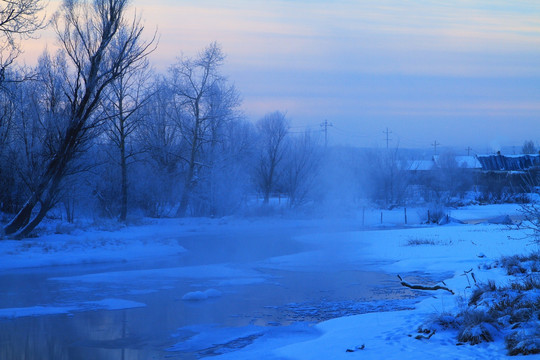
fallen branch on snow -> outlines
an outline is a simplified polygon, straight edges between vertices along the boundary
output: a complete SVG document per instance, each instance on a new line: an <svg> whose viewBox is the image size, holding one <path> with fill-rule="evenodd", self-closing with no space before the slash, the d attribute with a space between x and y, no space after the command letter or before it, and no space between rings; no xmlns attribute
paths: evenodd
<svg viewBox="0 0 540 360"><path fill-rule="evenodd" d="M412 289L421 290L444 290L449 292L454 295L455 293L450 289L444 286L442 286L438 285L434 286L414 285L404 281L400 275L397 275L400 281L401 285Z"/></svg>
<svg viewBox="0 0 540 360"><path fill-rule="evenodd" d="M423 340L424 339L428 340L435 334L436 330L435 330L428 332L428 335L424 335L420 334L416 336L415 335L415 339L419 340Z"/></svg>

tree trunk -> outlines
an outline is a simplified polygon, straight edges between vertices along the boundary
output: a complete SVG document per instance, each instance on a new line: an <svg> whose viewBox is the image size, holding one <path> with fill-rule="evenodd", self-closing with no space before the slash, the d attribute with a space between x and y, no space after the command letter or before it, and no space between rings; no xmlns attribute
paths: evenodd
<svg viewBox="0 0 540 360"><path fill-rule="evenodd" d="M28 200L23 207L17 214L4 228L4 232L6 235L10 235L14 233L26 225L30 221L31 213L37 202L37 200L34 196Z"/></svg>
<svg viewBox="0 0 540 360"><path fill-rule="evenodd" d="M45 197L40 202L40 209L37 215L17 233L15 237L19 239L27 237L43 219L51 208L54 206L60 187L60 183L64 176L64 173L68 163L68 161L72 159L73 151L67 156L65 157L65 161L53 162L55 165L55 170L50 176L50 181L47 182L48 187L39 194L39 198L42 198L45 193Z"/></svg>
<svg viewBox="0 0 540 360"><path fill-rule="evenodd" d="M179 207L176 215L179 217L185 217L186 215L192 189L192 184L194 172L195 163L193 160L190 164L186 177L184 187L181 198Z"/></svg>
<svg viewBox="0 0 540 360"><path fill-rule="evenodd" d="M15 238L21 238L26 236L36 227L46 214L51 207L58 192L60 182L64 175L65 169L72 158L77 144L75 140L80 134L80 125L68 128L66 137L59 148L57 156L49 163L45 172L41 177L41 181L32 194L24 206L9 224L4 227L4 231L6 235L10 235L18 233ZM41 205L40 210L37 216L31 220L32 212L39 202Z"/></svg>
<svg viewBox="0 0 540 360"><path fill-rule="evenodd" d="M196 163L197 156L197 152L199 145L200 138L199 137L199 133L201 125L201 120L199 117L199 103L197 99L194 106L195 108L195 126L193 132L193 141L191 147L191 151L188 170L185 180L184 187L181 198L179 207L177 213L177 217L185 217L186 215L193 186L193 180Z"/></svg>
<svg viewBox="0 0 540 360"><path fill-rule="evenodd" d="M46 203L42 204L40 209L37 215L21 230L16 234L15 238L18 239L22 239L28 236L43 219L44 218L51 207L51 203Z"/></svg>
<svg viewBox="0 0 540 360"><path fill-rule="evenodd" d="M120 221L125 222L127 217L127 199L128 195L127 182L127 164L125 152L125 143L123 133L120 144L121 156L121 206Z"/></svg>
<svg viewBox="0 0 540 360"><path fill-rule="evenodd" d="M273 186L273 181L275 165L274 159L272 157L271 161L270 168L264 192L264 204L269 204L269 200L270 196Z"/></svg>

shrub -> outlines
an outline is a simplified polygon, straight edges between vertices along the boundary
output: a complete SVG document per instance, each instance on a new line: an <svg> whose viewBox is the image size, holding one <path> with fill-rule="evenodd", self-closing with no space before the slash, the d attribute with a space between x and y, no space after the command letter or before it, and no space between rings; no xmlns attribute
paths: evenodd
<svg viewBox="0 0 540 360"><path fill-rule="evenodd" d="M523 355L540 354L540 328L538 322L530 327L523 329L518 330L513 332L505 338L505 342L509 355L513 356L522 354Z"/></svg>
<svg viewBox="0 0 540 360"><path fill-rule="evenodd" d="M506 269L508 275L525 274L538 272L540 268L540 251L536 251L526 255L517 255L502 257L498 262L497 260L496 265L502 267Z"/></svg>
<svg viewBox="0 0 540 360"><path fill-rule="evenodd" d="M494 334L497 330L495 327L496 318L487 312L480 310L473 310L469 309L460 314L461 319L461 325L458 337L458 341L475 345L484 342L493 342Z"/></svg>
<svg viewBox="0 0 540 360"><path fill-rule="evenodd" d="M413 238L411 238L407 241L406 246L430 245L436 245L436 242L432 239Z"/></svg>
<svg viewBox="0 0 540 360"><path fill-rule="evenodd" d="M432 322L436 327L444 329L458 329L461 325L460 321L457 317L452 314L447 312L443 312L434 318Z"/></svg>
<svg viewBox="0 0 540 360"><path fill-rule="evenodd" d="M494 282L495 281L489 280L487 283L483 284L482 283L477 286L473 292L469 301L469 306L473 305L477 305L483 294L487 292L492 292L497 290L497 288Z"/></svg>

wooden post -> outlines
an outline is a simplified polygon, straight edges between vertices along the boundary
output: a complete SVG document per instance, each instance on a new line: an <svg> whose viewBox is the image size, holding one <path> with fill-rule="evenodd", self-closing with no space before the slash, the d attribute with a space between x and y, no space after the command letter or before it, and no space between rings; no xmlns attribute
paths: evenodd
<svg viewBox="0 0 540 360"><path fill-rule="evenodd" d="M404 216L405 224L407 224L407 210L408 209L404 208Z"/></svg>
<svg viewBox="0 0 540 360"><path fill-rule="evenodd" d="M363 207L362 212L362 226L365 226L365 207Z"/></svg>
<svg viewBox="0 0 540 360"><path fill-rule="evenodd" d="M380 219L382 225L383 221L383 213L381 210L381 221Z"/></svg>
<svg viewBox="0 0 540 360"><path fill-rule="evenodd" d="M427 215L428 219L427 222L428 224L431 223L430 212L428 208Z"/></svg>

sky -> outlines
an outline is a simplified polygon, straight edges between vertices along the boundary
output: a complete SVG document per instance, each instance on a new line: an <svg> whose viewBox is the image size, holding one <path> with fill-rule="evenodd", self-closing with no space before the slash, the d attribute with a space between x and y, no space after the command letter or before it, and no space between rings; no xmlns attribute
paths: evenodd
<svg viewBox="0 0 540 360"><path fill-rule="evenodd" d="M157 71L165 71L181 54L192 56L212 42L217 41L227 56L224 73L240 92L243 100L242 109L248 119L254 121L275 110L285 111L291 122L291 131L321 130L320 124L326 120L334 126L328 128L328 143L368 147L386 147L386 128L390 147L430 149L435 141L441 146L454 147L460 155L470 146L473 152L483 153L511 146L520 148L525 140L540 141L540 2L496 0L477 1L465 0L359 0L310 1L304 0L220 0L133 0L132 4L142 18L149 36L157 29L160 44L150 59ZM33 41L25 55L26 59L37 56L47 43L54 43L53 37L45 33L40 39ZM58 1L51 1L50 8L57 6Z"/></svg>

